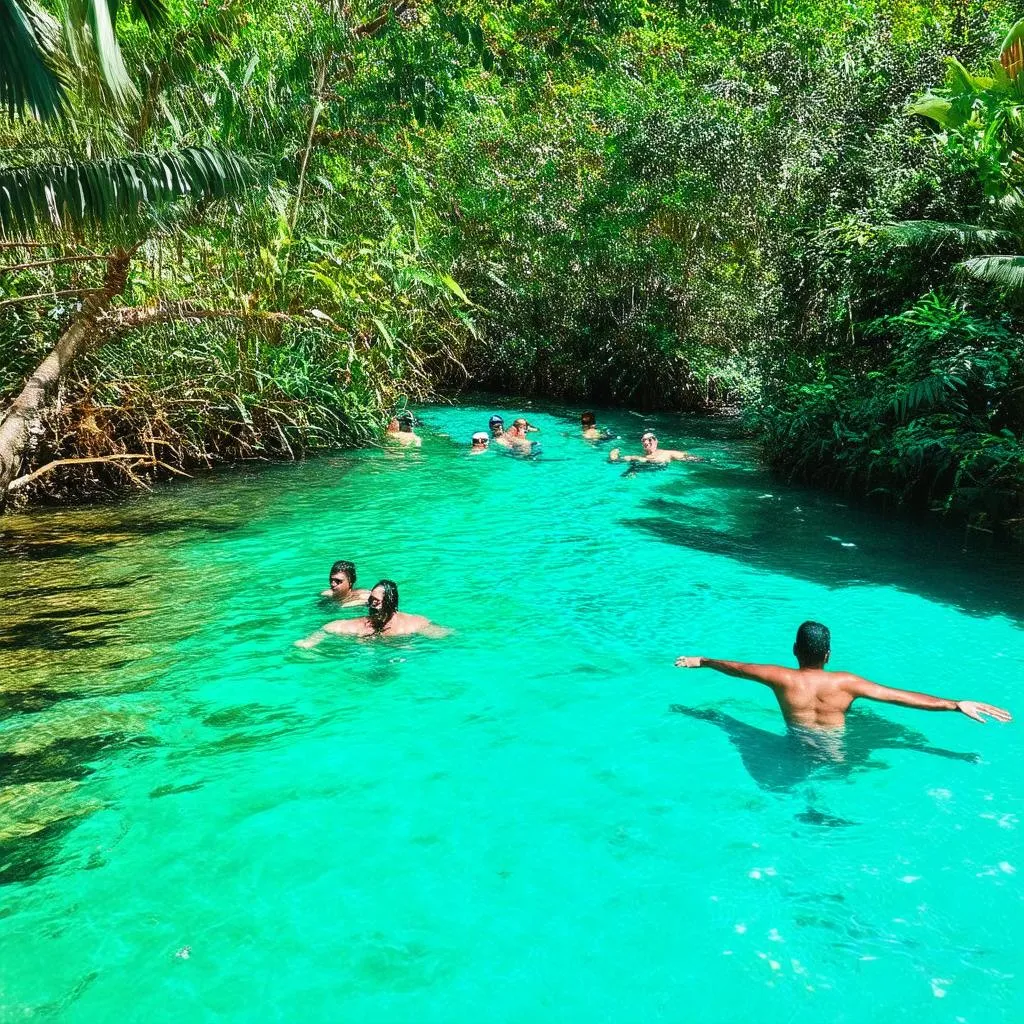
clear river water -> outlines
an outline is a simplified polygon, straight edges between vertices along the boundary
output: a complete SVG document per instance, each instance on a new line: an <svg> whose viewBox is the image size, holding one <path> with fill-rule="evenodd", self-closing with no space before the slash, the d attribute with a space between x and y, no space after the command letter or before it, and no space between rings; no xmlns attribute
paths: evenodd
<svg viewBox="0 0 1024 1024"><path fill-rule="evenodd" d="M852 712L843 763L810 763L788 743L772 693L750 682L672 666L680 653L789 664L796 625L811 617L832 627L834 665L895 686L998 703L1024 715L1023 559L958 530L900 520L770 478L731 422L609 413L598 417L635 453L643 426L712 461L628 475L578 434L578 419L550 406L527 411L544 446L538 459L468 454L468 437L497 409L469 406L421 409L423 449L359 451L214 474L109 505L38 512L0 520L0 1020L118 1021L607 1022L1018 1022L1024 1019L1023 728L876 704ZM292 644L338 614L317 597L336 558L355 561L361 586L396 579L403 607L454 629L450 637L363 642L333 637L309 652Z"/></svg>

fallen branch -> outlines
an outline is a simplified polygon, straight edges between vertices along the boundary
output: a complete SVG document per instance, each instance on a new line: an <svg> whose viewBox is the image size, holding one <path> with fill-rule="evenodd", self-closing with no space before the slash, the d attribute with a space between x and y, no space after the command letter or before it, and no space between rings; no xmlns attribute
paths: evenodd
<svg viewBox="0 0 1024 1024"><path fill-rule="evenodd" d="M118 454L105 456L61 459L52 461L30 473L12 480L6 488L9 493L19 490L25 486L56 468L69 465L100 464L131 460L137 463L144 463L151 467L158 466L176 475L191 478L190 474L169 465L146 454ZM128 469L137 467L123 467Z"/></svg>
<svg viewBox="0 0 1024 1024"><path fill-rule="evenodd" d="M0 274L7 274L35 268L75 262L102 261L108 258L103 254L89 254L58 257L50 259L34 261L0 268Z"/></svg>
<svg viewBox="0 0 1024 1024"><path fill-rule="evenodd" d="M102 287L88 293L80 309L51 351L39 365L0 418L0 507L30 445L33 427L37 425L45 402L67 368L94 340L96 323L113 298L124 290L131 259L138 246L127 250L119 249L109 257Z"/></svg>
<svg viewBox="0 0 1024 1024"><path fill-rule="evenodd" d="M49 291L22 296L17 297L0 301L0 307L8 306L41 299L50 299L58 297L91 293L95 293L97 289L91 288L75 288L53 291Z"/></svg>
<svg viewBox="0 0 1024 1024"><path fill-rule="evenodd" d="M197 306L189 301L162 302L156 305L108 311L99 321L101 327L114 333L120 333L157 323L175 320L231 319L240 320L262 320L274 322L285 322L304 321L311 318L301 314L297 315L279 312L256 311L241 309L217 309Z"/></svg>
<svg viewBox="0 0 1024 1024"><path fill-rule="evenodd" d="M373 36L385 26L392 15L397 19L413 6L409 0L399 0L394 6L387 7L377 16L371 20L361 24L352 29L352 35L357 38L365 38Z"/></svg>

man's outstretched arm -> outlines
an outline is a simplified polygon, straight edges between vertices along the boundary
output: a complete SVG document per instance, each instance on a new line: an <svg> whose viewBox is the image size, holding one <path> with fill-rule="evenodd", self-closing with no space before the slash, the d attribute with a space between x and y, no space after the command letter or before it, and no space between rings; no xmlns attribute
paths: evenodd
<svg viewBox="0 0 1024 1024"><path fill-rule="evenodd" d="M851 675L843 686L855 699L859 697L929 711L957 711L979 722L985 722L986 715L1000 722L1010 721L1012 716L1004 709L980 702L942 698L923 693L882 686L857 676Z"/></svg>
<svg viewBox="0 0 1024 1024"><path fill-rule="evenodd" d="M634 462L645 461L645 456L627 455L621 455L619 448L614 448L609 453L609 462Z"/></svg>
<svg viewBox="0 0 1024 1024"><path fill-rule="evenodd" d="M294 646L303 649L310 649L316 646L326 638L327 634L323 629L316 631L307 637L294 642Z"/></svg>
<svg viewBox="0 0 1024 1024"><path fill-rule="evenodd" d="M296 641L294 646L305 649L313 648L326 639L328 634L349 635L360 635L366 623L365 617L356 619L336 620L326 623L323 627L304 639Z"/></svg>
<svg viewBox="0 0 1024 1024"><path fill-rule="evenodd" d="M727 675L754 681L773 687L787 684L792 674L792 670L777 665L756 664L692 656L680 656L675 663L676 667L687 668L710 668Z"/></svg>

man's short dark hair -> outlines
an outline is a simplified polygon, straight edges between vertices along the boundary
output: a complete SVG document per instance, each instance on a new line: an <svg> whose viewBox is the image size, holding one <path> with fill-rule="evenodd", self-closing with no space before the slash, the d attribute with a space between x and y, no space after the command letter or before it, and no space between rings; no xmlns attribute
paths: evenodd
<svg viewBox="0 0 1024 1024"><path fill-rule="evenodd" d="M798 629L794 646L794 652L800 665L823 665L830 654L830 630L824 625L814 621L805 621Z"/></svg>
<svg viewBox="0 0 1024 1024"><path fill-rule="evenodd" d="M581 422L584 426L596 424L596 418L594 412L583 412L581 416Z"/></svg>
<svg viewBox="0 0 1024 1024"><path fill-rule="evenodd" d="M331 567L329 575L332 577L339 573L343 573L348 579L350 587L354 587L356 582L356 567L351 561L343 560L338 560Z"/></svg>
<svg viewBox="0 0 1024 1024"><path fill-rule="evenodd" d="M407 410L399 414L397 417L399 424L407 429L407 431L411 430L415 423L414 414Z"/></svg>

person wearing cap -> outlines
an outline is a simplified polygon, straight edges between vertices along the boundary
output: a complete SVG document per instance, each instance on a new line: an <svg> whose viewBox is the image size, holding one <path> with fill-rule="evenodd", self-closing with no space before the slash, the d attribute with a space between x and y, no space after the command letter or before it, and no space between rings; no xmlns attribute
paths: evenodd
<svg viewBox="0 0 1024 1024"><path fill-rule="evenodd" d="M392 418L388 425L385 438L390 441L395 441L406 446L421 446L423 440L412 431L413 419L412 413L406 411L398 416Z"/></svg>
<svg viewBox="0 0 1024 1024"><path fill-rule="evenodd" d="M477 455L487 451L489 446L490 439L487 433L483 431L478 431L472 435L471 441L470 454Z"/></svg>
<svg viewBox="0 0 1024 1024"><path fill-rule="evenodd" d="M506 434L504 428L504 422L501 416L495 414L490 417L489 424L492 439L499 445L506 448L511 447L511 440Z"/></svg>
<svg viewBox="0 0 1024 1024"><path fill-rule="evenodd" d="M621 455L618 448L613 448L609 454L609 461L654 464L667 464L674 461L691 461L695 462L706 461L702 458L683 451L659 448L657 437L653 431L647 430L641 437L641 444L644 450L644 455Z"/></svg>

